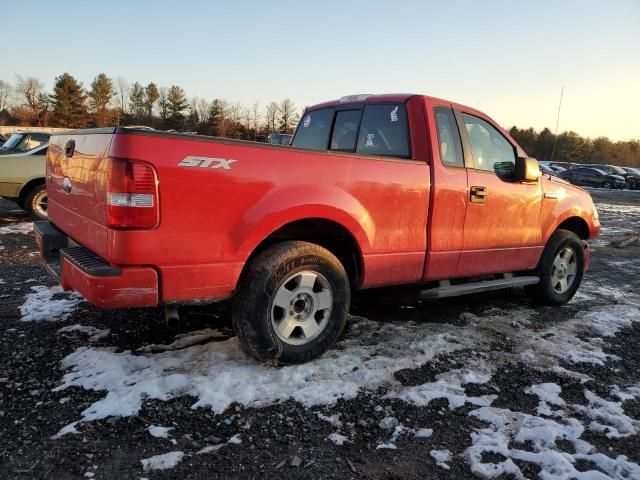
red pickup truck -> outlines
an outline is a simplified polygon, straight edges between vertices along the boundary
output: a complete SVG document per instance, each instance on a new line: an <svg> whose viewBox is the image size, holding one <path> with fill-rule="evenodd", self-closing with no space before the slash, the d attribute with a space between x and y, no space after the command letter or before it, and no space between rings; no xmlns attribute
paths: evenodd
<svg viewBox="0 0 640 480"><path fill-rule="evenodd" d="M303 113L290 147L128 128L111 128L68 132L52 136L47 157L47 184L50 222L37 222L35 230L44 263L66 289L78 291L93 304L108 308L187 304L213 302L233 296L232 322L243 347L254 357L292 363L308 361L329 349L343 331L353 289L406 284L423 284L422 296L433 298L522 285L536 300L549 304L562 304L573 298L589 262L586 240L597 236L601 227L590 194L557 178L541 176L538 166L495 121L473 108L422 95L356 95L310 107Z"/></svg>

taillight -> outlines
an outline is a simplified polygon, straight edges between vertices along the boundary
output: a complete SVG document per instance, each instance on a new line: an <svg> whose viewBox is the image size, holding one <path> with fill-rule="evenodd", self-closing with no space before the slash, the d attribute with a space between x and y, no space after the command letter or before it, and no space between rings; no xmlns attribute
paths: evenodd
<svg viewBox="0 0 640 480"><path fill-rule="evenodd" d="M155 171L152 166L141 162L134 162L116 159L110 159L109 176L107 194L108 218L108 226L117 229L142 229L154 227L158 222L158 191Z"/></svg>

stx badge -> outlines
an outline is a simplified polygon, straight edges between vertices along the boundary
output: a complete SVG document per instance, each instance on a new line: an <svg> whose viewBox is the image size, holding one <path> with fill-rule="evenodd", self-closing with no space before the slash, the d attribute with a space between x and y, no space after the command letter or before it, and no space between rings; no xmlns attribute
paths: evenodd
<svg viewBox="0 0 640 480"><path fill-rule="evenodd" d="M218 169L225 169L230 170L232 162L233 163L237 161L233 159L228 159L192 156L186 156L177 166L184 167L196 167Z"/></svg>

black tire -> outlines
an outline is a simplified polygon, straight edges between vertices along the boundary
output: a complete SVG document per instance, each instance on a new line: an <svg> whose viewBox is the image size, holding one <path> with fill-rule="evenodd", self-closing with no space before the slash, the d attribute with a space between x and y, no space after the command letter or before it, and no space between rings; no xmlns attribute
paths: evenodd
<svg viewBox="0 0 640 480"><path fill-rule="evenodd" d="M536 285L532 285L524 288L531 298L540 303L547 305L562 305L567 303L574 295L579 287L584 274L584 252L582 244L578 236L574 233L570 231L559 229L550 238L544 250L536 271L536 275L540 277L540 282ZM555 290L553 284L554 262L559 254L567 247L573 250L575 254L576 273L573 282L565 292L559 293Z"/></svg>
<svg viewBox="0 0 640 480"><path fill-rule="evenodd" d="M33 188L26 197L25 202L25 210L36 220L48 220L47 209L47 195L46 186L43 184Z"/></svg>
<svg viewBox="0 0 640 480"><path fill-rule="evenodd" d="M605 181L602 185L603 188L608 189L612 189L613 187L612 183L609 181Z"/></svg>
<svg viewBox="0 0 640 480"><path fill-rule="evenodd" d="M309 361L320 356L334 345L345 327L350 301L350 288L348 276L342 264L331 252L316 244L299 241L287 241L270 247L256 256L242 275L233 301L232 312L232 321L235 332L243 348L248 354L261 361L277 360L280 364L297 364ZM301 345L292 345L282 340L275 331L273 321L275 294L298 272L312 272L320 275L323 281L327 283L331 293L331 308L326 315L327 320L318 336ZM309 317L306 321L316 321Z"/></svg>

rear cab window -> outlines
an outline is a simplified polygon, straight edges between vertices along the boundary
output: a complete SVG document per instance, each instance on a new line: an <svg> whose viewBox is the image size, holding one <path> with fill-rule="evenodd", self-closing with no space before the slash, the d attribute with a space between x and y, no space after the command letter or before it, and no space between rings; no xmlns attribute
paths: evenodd
<svg viewBox="0 0 640 480"><path fill-rule="evenodd" d="M457 167L464 168L464 160L460 135L452 108L440 107L436 107L434 111L436 119L436 123L439 143L440 157L443 164L450 167Z"/></svg>
<svg viewBox="0 0 640 480"><path fill-rule="evenodd" d="M390 103L354 104L346 108L342 106L309 111L304 114L299 124L292 142L293 147L315 150L327 150L349 152L365 155L385 156L405 158L410 158L410 141L406 108L403 103L389 102Z"/></svg>
<svg viewBox="0 0 640 480"><path fill-rule="evenodd" d="M313 150L326 150L328 145L328 140L333 119L333 108L328 108L307 112L302 118L298 128L291 144L294 147Z"/></svg>

